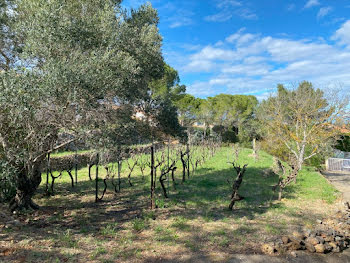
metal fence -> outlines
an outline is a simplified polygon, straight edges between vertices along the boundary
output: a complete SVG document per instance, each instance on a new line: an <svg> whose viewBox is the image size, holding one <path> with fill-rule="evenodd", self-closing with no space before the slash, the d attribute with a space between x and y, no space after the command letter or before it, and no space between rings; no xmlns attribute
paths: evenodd
<svg viewBox="0 0 350 263"><path fill-rule="evenodd" d="M329 158L327 161L327 165L326 163L327 169L329 171L339 171L350 172L350 159L334 158Z"/></svg>
<svg viewBox="0 0 350 263"><path fill-rule="evenodd" d="M336 158L345 159L350 159L350 152L346 152L338 150L334 150L334 156L332 157Z"/></svg>

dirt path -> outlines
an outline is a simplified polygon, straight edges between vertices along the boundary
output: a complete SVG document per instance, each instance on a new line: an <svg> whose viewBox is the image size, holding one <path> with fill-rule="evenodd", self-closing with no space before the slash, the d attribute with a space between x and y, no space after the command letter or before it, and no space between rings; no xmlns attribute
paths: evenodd
<svg viewBox="0 0 350 263"><path fill-rule="evenodd" d="M172 258L171 259L161 258L154 258L143 261L149 263L159 263L157 262L168 263L207 263L217 262L224 263L350 263L350 251L344 251L343 253L335 254L310 254L306 252L302 251L297 251L295 256L290 255L282 256L253 255L246 255L240 254L230 255L222 254L212 255L209 257L205 255L191 254L193 255L180 255L176 259Z"/></svg>
<svg viewBox="0 0 350 263"><path fill-rule="evenodd" d="M302 251L298 251L296 258L290 255L283 257L272 257L260 255L237 255L227 262L234 263L274 263L316 263L314 262L321 263L350 263L350 252L348 251L338 254L327 255L311 254Z"/></svg>
<svg viewBox="0 0 350 263"><path fill-rule="evenodd" d="M343 194L343 202L349 202L350 204L350 174L348 173L342 173L326 172L321 173Z"/></svg>

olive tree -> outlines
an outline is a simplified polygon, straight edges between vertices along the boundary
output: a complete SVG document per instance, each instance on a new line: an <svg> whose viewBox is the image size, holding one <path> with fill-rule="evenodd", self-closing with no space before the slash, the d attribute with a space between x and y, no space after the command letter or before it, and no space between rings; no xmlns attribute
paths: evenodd
<svg viewBox="0 0 350 263"><path fill-rule="evenodd" d="M14 19L9 29L18 43L18 48L12 52L13 63L0 73L0 156L3 164L0 172L13 171L11 179L16 189L16 193L11 202L11 209L36 208L32 198L41 181L41 168L45 155L79 138L84 138L91 141L99 140L113 131L123 130L124 124L118 119L132 120L134 106L149 96L149 81L161 77L164 66L161 50L161 38L157 27L158 19L157 12L148 4L127 13L120 5L120 0L88 0L84 1L44 0L18 0L10 7ZM61 132L72 134L69 139L56 143Z"/></svg>

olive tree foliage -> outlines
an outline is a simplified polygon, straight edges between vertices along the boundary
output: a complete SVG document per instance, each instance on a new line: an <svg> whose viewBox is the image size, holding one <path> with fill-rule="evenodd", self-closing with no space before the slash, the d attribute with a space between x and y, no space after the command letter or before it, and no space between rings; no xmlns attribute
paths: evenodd
<svg viewBox="0 0 350 263"><path fill-rule="evenodd" d="M17 40L14 36L12 30L11 32L10 26L13 21L13 16L11 11L13 8L13 0L0 0L0 70L7 70L11 68L15 60L15 52L12 52L18 47Z"/></svg>
<svg viewBox="0 0 350 263"><path fill-rule="evenodd" d="M149 96L149 84L151 80L162 77L164 64L161 52L161 38L157 27L158 19L157 12L148 4L129 12L121 8L120 1L112 0L65 1L61 0L18 0L6 11L13 15L9 30L16 43L16 49L10 50L13 60L0 74L0 154L3 165L2 173L11 169L16 193L10 204L12 210L37 206L31 200L41 180L41 167L46 154L80 137L98 145L103 145L107 141L124 141L138 124L132 117L134 107ZM57 144L58 137L61 132L70 133L72 138ZM113 140L108 139L108 135L114 136Z"/></svg>
<svg viewBox="0 0 350 263"><path fill-rule="evenodd" d="M342 125L347 104L347 100L333 100L327 99L323 91L319 89L315 89L310 82L301 82L297 88L292 90L286 89L283 85L279 85L277 95L269 98L261 103L257 115L262 125L264 137L272 144L270 148L277 147L282 148L281 152L285 152L289 156L277 156L288 161L292 169L289 175L280 182L280 188L284 188L289 183L296 180L298 173L305 161L320 153L330 145L333 145L338 137L339 131L338 127Z"/></svg>

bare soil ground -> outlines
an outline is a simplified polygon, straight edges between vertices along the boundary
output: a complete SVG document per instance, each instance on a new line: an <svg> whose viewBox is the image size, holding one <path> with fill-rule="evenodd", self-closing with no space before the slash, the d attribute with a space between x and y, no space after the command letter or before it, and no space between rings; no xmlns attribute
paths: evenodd
<svg viewBox="0 0 350 263"><path fill-rule="evenodd" d="M349 202L350 204L350 172L341 173L333 172L325 172L321 173L341 192L342 192L342 196L343 202Z"/></svg>

